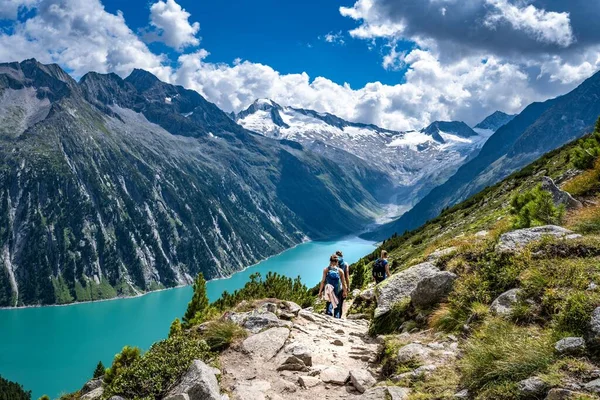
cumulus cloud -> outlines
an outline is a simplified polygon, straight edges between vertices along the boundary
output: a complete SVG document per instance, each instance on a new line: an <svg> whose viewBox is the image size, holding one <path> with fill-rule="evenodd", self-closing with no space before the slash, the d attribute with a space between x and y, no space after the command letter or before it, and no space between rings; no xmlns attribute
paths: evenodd
<svg viewBox="0 0 600 400"><path fill-rule="evenodd" d="M325 35L319 37L319 39L324 40L324 41L329 43L343 45L345 44L344 36L341 30L337 32L330 32Z"/></svg>
<svg viewBox="0 0 600 400"><path fill-rule="evenodd" d="M102 72L115 72L125 76L134 68L144 68L164 79L169 77L169 68L164 65L165 57L152 53L142 41L128 28L122 13L112 14L107 12L98 0L88 0L84 2L76 0L43 0L38 5L34 16L22 22L16 22L11 33L0 33L0 61L13 61L36 57L40 62L60 64L76 76L80 76L91 70Z"/></svg>
<svg viewBox="0 0 600 400"><path fill-rule="evenodd" d="M149 41L160 41L177 50L181 50L189 46L198 46L200 41L196 36L200 29L200 24L197 22L190 24L189 19L191 14L184 9L177 3L173 0L169 0L163 1L159 0L150 7L150 23L154 30L149 32L146 36Z"/></svg>
<svg viewBox="0 0 600 400"><path fill-rule="evenodd" d="M20 11L24 10L36 4L39 0L0 0L0 20L5 19L16 19Z"/></svg>

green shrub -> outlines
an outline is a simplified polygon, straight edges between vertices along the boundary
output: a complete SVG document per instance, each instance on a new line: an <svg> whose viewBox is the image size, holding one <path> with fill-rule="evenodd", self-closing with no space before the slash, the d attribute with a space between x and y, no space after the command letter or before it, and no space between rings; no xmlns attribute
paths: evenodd
<svg viewBox="0 0 600 400"><path fill-rule="evenodd" d="M125 369L129 367L137 361L140 357L141 352L139 348L135 347L125 346L120 353L114 356L113 362L110 368L106 369L104 377L104 384L111 384L115 378L121 374Z"/></svg>
<svg viewBox="0 0 600 400"><path fill-rule="evenodd" d="M556 325L555 330L565 335L583 335L587 330L592 313L598 304L598 296L590 296L590 294L583 291L577 291L569 294L559 307L559 310L554 319Z"/></svg>
<svg viewBox="0 0 600 400"><path fill-rule="evenodd" d="M211 356L210 350L204 341L187 335L177 335L156 343L142 356L134 357L132 362L118 368L109 382L105 382L105 397L109 398L115 395L133 399L160 399L173 387L195 359L208 360ZM115 368L114 362L107 372Z"/></svg>
<svg viewBox="0 0 600 400"><path fill-rule="evenodd" d="M407 298L395 304L391 307L390 311L378 317L373 319L369 327L369 334L373 336L381 334L390 334L399 331L400 326L409 318L407 314L410 308L410 298Z"/></svg>
<svg viewBox="0 0 600 400"><path fill-rule="evenodd" d="M552 196L549 192L542 190L540 184L533 189L524 193L517 194L511 201L511 213L516 216L514 224L515 228L525 228L537 225L554 224L561 224L564 218L565 213L565 209L562 205L558 207L554 205Z"/></svg>
<svg viewBox="0 0 600 400"><path fill-rule="evenodd" d="M206 282L202 273L199 273L193 285L193 296L187 307L183 320L184 326L188 327L195 323L202 323L205 317L204 315L209 306L209 302L206 290Z"/></svg>
<svg viewBox="0 0 600 400"><path fill-rule="evenodd" d="M105 368L102 362L103 361L99 361L95 369L93 374L93 378L98 378L102 377L105 373Z"/></svg>
<svg viewBox="0 0 600 400"><path fill-rule="evenodd" d="M464 356L459 362L463 378L463 382L466 387L477 392L492 386L507 384L525 379L539 372L543 372L553 360L553 343L548 332L536 328L520 327L502 319L493 319L486 322L467 342L465 346Z"/></svg>
<svg viewBox="0 0 600 400"><path fill-rule="evenodd" d="M591 168L600 153L600 131L596 129L596 132L589 137L582 140L576 145L569 156L574 167L583 170Z"/></svg>
<svg viewBox="0 0 600 400"><path fill-rule="evenodd" d="M364 261L360 261L351 268L351 275L350 290L358 289L362 289L364 285L365 281L365 266Z"/></svg>
<svg viewBox="0 0 600 400"><path fill-rule="evenodd" d="M396 336L388 336L384 338L384 343L378 355L378 361L381 366L381 376L384 378L389 378L402 372L406 372L406 371L399 369L399 365L397 357L399 349L408 343L403 341Z"/></svg>
<svg viewBox="0 0 600 400"><path fill-rule="evenodd" d="M230 321L211 321L208 325L201 335L201 336L206 342L212 351L222 351L229 347L234 340L243 338L247 336L247 331L235 323Z"/></svg>
<svg viewBox="0 0 600 400"><path fill-rule="evenodd" d="M179 318L176 318L171 324L169 332L168 337L179 335L183 333L183 328Z"/></svg>

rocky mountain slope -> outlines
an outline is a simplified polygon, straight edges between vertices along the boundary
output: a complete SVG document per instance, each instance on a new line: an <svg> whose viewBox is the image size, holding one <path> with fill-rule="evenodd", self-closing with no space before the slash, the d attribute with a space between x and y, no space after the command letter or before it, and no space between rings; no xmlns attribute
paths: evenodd
<svg viewBox="0 0 600 400"><path fill-rule="evenodd" d="M400 132L388 130L372 125L349 122L331 114L290 107L283 107L269 99L259 99L236 116L236 121L249 130L257 132L267 137L295 141L347 168L352 168L356 162L361 161L388 176L391 185L381 185L383 200L405 209L410 207L430 190L445 181L474 152L479 150L491 133L484 131L480 135L462 122L435 122L421 131Z"/></svg>
<svg viewBox="0 0 600 400"><path fill-rule="evenodd" d="M600 113L600 73L597 73L568 94L540 103L533 103L493 134L475 157L459 168L457 172L442 185L434 189L411 210L395 221L381 227L367 236L371 238L383 239L395 233L399 233L416 228L428 220L437 216L443 209L453 205L476 193L485 187L495 183L531 162L541 155L589 132Z"/></svg>
<svg viewBox="0 0 600 400"><path fill-rule="evenodd" d="M479 129L484 130L495 132L501 127L505 125L513 119L517 115L511 115L504 113L500 111L496 111L474 127L475 130Z"/></svg>
<svg viewBox="0 0 600 400"><path fill-rule="evenodd" d="M161 82L148 72L136 70L125 80L114 74L88 73L77 83L58 66L29 61L0 64L0 306L64 303L136 294L154 289L190 283L199 271L209 278L222 277L306 239L354 233L372 220L380 210L376 197L377 186L387 178L362 162L349 171L293 142L273 140L247 131L196 92Z"/></svg>

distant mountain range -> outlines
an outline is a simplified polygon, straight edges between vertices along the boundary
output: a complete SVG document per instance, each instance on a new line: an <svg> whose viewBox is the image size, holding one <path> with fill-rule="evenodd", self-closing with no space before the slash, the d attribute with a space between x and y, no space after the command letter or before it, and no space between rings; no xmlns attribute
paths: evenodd
<svg viewBox="0 0 600 400"><path fill-rule="evenodd" d="M386 176L359 159L350 170L293 142L269 139L246 130L196 92L164 83L146 71L135 70L125 80L114 74L87 73L78 83L56 65L43 65L32 59L18 63L0 64L0 306L48 304L101 299L190 283L199 271L207 278L223 277L309 238L324 238L358 232L382 212L375 194L380 185L391 185Z"/></svg>
<svg viewBox="0 0 600 400"><path fill-rule="evenodd" d="M442 185L434 189L409 211L396 220L382 226L364 236L373 239L384 239L395 233L399 233L416 228L437 215L445 208L453 205L478 192L485 187L493 184L526 165L545 153L590 132L600 113L600 73L597 73L568 94L544 102L531 104L495 132L484 145L476 156L459 168L457 172ZM492 116L477 126L481 128L494 127L510 116Z"/></svg>
<svg viewBox="0 0 600 400"><path fill-rule="evenodd" d="M486 130L478 133L462 122L443 122L437 121L420 131L400 132L386 129L370 124L353 123L328 113L322 113L310 110L282 106L269 99L259 99L235 116L235 120L245 128L271 138L291 140L300 143L306 148L318 153L347 168L351 168L357 160L364 162L373 168L388 176L392 185L382 184L377 197L385 203L390 203L402 209L408 209L434 187L442 183L457 170L460 165L482 146L490 135Z"/></svg>

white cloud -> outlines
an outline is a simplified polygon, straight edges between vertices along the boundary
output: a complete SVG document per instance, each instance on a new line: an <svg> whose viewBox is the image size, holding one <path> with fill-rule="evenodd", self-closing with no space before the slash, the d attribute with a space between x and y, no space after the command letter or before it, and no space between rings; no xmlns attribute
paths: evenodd
<svg viewBox="0 0 600 400"><path fill-rule="evenodd" d="M319 37L319 39L323 40L326 42L334 44L344 45L345 43L344 37L342 31L337 31L339 32L330 32L327 34Z"/></svg>
<svg viewBox="0 0 600 400"><path fill-rule="evenodd" d="M160 41L175 49L180 50L186 47L199 45L200 41L197 37L200 27L199 22L189 23L190 13L185 10L177 3L173 0L168 0L164 1L160 0L150 7L150 25L155 28L155 31L151 31L147 36L149 40L156 41Z"/></svg>
<svg viewBox="0 0 600 400"><path fill-rule="evenodd" d="M487 3L495 8L495 12L488 14L484 23L489 27L494 28L503 22L509 23L514 29L524 31L537 40L549 43L554 43L562 47L569 47L575 40L570 23L569 13L565 12L550 12L537 8L531 4L524 7L519 7L508 2L508 0L486 0Z"/></svg>
<svg viewBox="0 0 600 400"><path fill-rule="evenodd" d="M57 63L69 70L77 77L91 70L99 72L115 72L123 76L127 75L134 68L146 69L167 80L171 70L164 65L165 57L153 54L147 47L128 27L122 13L112 14L107 12L98 0L43 0L37 6L35 15L23 22L15 22L12 34L0 33L0 61L19 61L26 58L35 58L44 63Z"/></svg>
<svg viewBox="0 0 600 400"><path fill-rule="evenodd" d="M39 0L0 0L0 20L5 19L16 19L19 12L28 8L36 4Z"/></svg>

